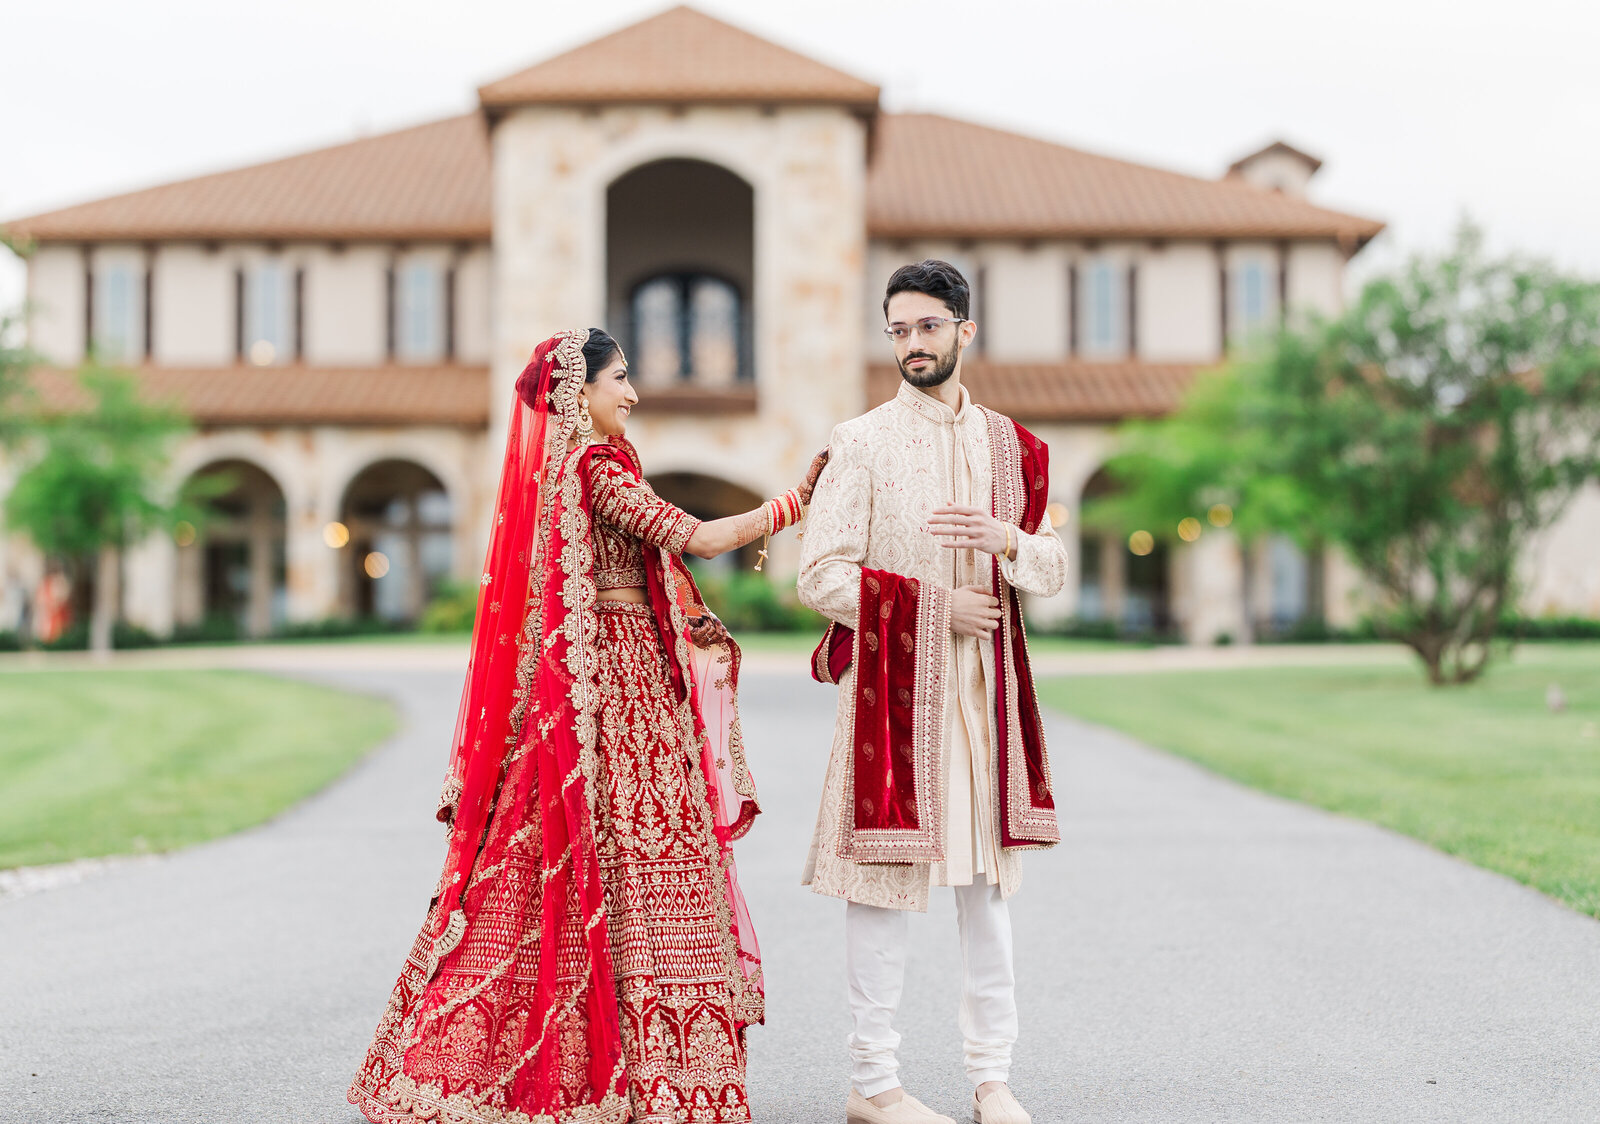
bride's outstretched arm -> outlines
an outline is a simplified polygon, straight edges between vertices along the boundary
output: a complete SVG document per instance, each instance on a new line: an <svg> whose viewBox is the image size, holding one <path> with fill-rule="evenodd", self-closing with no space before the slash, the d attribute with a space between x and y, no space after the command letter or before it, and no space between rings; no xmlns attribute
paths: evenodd
<svg viewBox="0 0 1600 1124"><path fill-rule="evenodd" d="M828 459L828 450L824 450L814 458L802 485L745 513L703 522L696 527L684 548L684 552L702 558L712 558L731 550L737 549L791 525L798 520Z"/></svg>

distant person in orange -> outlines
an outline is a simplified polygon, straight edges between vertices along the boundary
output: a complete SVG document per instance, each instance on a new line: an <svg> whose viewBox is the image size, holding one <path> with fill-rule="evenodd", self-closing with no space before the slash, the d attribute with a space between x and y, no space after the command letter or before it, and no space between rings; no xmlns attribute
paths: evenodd
<svg viewBox="0 0 1600 1124"><path fill-rule="evenodd" d="M63 572L57 569L50 569L35 589L33 618L35 625L35 634L40 643L52 643L62 636L71 622L70 583Z"/></svg>

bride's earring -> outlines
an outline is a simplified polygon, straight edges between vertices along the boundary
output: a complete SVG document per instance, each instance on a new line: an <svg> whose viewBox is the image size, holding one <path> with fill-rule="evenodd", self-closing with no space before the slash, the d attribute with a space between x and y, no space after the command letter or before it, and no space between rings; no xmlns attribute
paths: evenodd
<svg viewBox="0 0 1600 1124"><path fill-rule="evenodd" d="M593 422L586 399L580 398L579 416L576 425L576 433L579 438L587 440L592 437L594 430Z"/></svg>

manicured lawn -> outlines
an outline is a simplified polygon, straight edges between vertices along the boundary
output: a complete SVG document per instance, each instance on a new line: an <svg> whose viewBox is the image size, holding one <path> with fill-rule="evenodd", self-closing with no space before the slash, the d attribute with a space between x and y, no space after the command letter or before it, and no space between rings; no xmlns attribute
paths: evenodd
<svg viewBox="0 0 1600 1124"><path fill-rule="evenodd" d="M1414 668L1350 667L1161 673L1054 679L1039 685L1043 701L1072 714L1112 727L1257 788L1388 826L1484 867L1510 875L1587 914L1600 918L1600 644L1528 644L1477 684L1464 688L1430 689ZM1546 708L1546 690L1559 683L1569 705L1559 714Z"/></svg>
<svg viewBox="0 0 1600 1124"><path fill-rule="evenodd" d="M395 714L387 701L252 673L220 671L118 671L16 671L0 676L0 868L119 853L166 850L222 835L262 822L328 784L397 727Z"/></svg>

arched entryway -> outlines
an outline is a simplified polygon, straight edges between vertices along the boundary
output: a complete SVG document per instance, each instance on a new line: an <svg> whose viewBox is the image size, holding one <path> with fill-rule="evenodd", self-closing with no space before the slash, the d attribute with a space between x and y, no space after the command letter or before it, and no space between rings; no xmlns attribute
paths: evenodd
<svg viewBox="0 0 1600 1124"><path fill-rule="evenodd" d="M346 613L397 623L414 623L451 572L455 508L445 487L430 470L410 460L388 459L367 466L350 481L341 504L341 530L333 533L343 540L339 599Z"/></svg>
<svg viewBox="0 0 1600 1124"><path fill-rule="evenodd" d="M762 503L762 497L740 486L719 478L695 473L679 472L652 475L650 481L658 495L700 519L707 520L737 515L754 509ZM711 570L748 571L756 564L760 543L756 542L703 563Z"/></svg>
<svg viewBox="0 0 1600 1124"><path fill-rule="evenodd" d="M1119 485L1102 467L1089 478L1081 491L1081 505L1091 516L1083 528L1080 539L1079 591L1077 617L1084 622L1111 622L1121 634L1165 636L1172 632L1170 547L1163 537L1150 534L1135 536L1139 528L1114 527L1092 517L1095 502L1115 494Z"/></svg>
<svg viewBox="0 0 1600 1124"><path fill-rule="evenodd" d="M728 389L753 380L752 309L754 294L754 191L746 181L726 168L701 160L674 158L653 161L630 170L612 183L607 192L607 324L627 349L635 381L643 388L688 385L703 389Z"/></svg>
<svg viewBox="0 0 1600 1124"><path fill-rule="evenodd" d="M254 637L267 635L284 622L286 614L286 505L283 491L273 477L253 463L238 458L209 463L193 474L188 485L204 515L196 523L178 526L175 619L178 626L205 626L219 634L233 632Z"/></svg>

